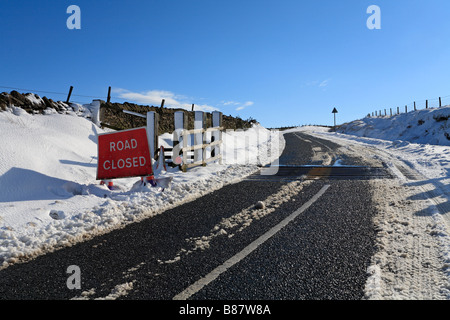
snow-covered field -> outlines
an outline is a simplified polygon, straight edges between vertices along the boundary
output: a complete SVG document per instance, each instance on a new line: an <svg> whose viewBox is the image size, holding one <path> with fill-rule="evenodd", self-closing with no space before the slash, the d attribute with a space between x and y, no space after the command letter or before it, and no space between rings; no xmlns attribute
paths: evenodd
<svg viewBox="0 0 450 320"><path fill-rule="evenodd" d="M285 146L283 137L260 126L241 132L228 132L224 134L223 163L194 168L185 173L172 169L160 172L159 177L172 176L173 182L163 191L160 187L143 186L139 178L116 179L114 183L118 190L110 190L96 180L97 152L97 135L105 132L88 118L89 110L84 105L64 114L49 112L44 115L31 115L19 108L12 108L0 114L0 268L74 243L154 215L240 180L258 170L257 163L268 164L281 154ZM396 175L396 179L370 181L374 186L373 198L380 211L375 221L378 232L377 250L370 267L365 291L367 299L450 299L450 200L450 132L447 123L450 113L450 107L418 111L386 118L366 118L342 126L338 132L330 132L324 127L302 127L286 131L304 131L321 138L340 144L345 151L384 163ZM164 135L159 138L162 145L170 145L170 135ZM271 152L271 158L264 152L269 144L279 148Z"/></svg>
<svg viewBox="0 0 450 320"><path fill-rule="evenodd" d="M184 173L176 168L170 168L157 174L156 178L172 176L171 186L164 189L142 184L140 177L113 180L116 190L110 190L96 179L97 161L97 135L105 132L86 117L91 114L85 105L65 114L60 114L50 110L44 115L30 115L20 108L13 108L0 114L0 268L22 260L30 258L154 215L235 182L257 171L257 160L264 165L279 157L284 147L284 139L276 132L272 132L260 126L255 126L247 131L226 132L223 136L223 163L193 168ZM159 138L162 145L170 145L170 135L165 134ZM266 149L272 147L272 156L257 151Z"/></svg>

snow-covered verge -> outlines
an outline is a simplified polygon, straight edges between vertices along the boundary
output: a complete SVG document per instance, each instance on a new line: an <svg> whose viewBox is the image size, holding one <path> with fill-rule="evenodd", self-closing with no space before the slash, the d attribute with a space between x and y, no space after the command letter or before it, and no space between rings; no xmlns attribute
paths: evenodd
<svg viewBox="0 0 450 320"><path fill-rule="evenodd" d="M427 300L450 299L450 141L446 139L447 119L450 109L446 108L424 110L400 115L390 118L367 118L344 125L336 132L329 132L328 128L306 127L296 129L333 142L342 145L346 150L384 164L394 175L395 179L372 180L373 200L379 211L374 221L377 232L376 253L368 270L368 278L365 290L366 299L402 299Z"/></svg>
<svg viewBox="0 0 450 320"><path fill-rule="evenodd" d="M227 184L236 182L258 170L258 164L268 164L280 155L284 147L283 137L258 125L245 131L224 133L223 164L212 163L204 167L191 168L185 174L175 167L158 172L158 177L173 177L171 185L164 189L141 184L141 178L114 179L115 190L110 190L96 180L97 160L97 135L106 132L90 120L89 110L84 106L77 106L63 114L49 109L43 114L28 115L22 108L12 107L0 114L0 268L52 251L152 216L218 189ZM164 134L160 140L162 145L170 145L170 136ZM276 148L270 156L260 150L266 150L268 145ZM258 163L253 157L259 152Z"/></svg>
<svg viewBox="0 0 450 320"><path fill-rule="evenodd" d="M421 193L416 186L403 185L397 180L388 181L374 180L372 182L374 192L373 199L377 206L379 214L374 219L378 234L376 244L377 251L368 270L369 277L366 283L365 292L366 299L377 300L381 299L398 300L450 300L450 255L450 239L446 223L438 210L430 201L426 194Z"/></svg>
<svg viewBox="0 0 450 320"><path fill-rule="evenodd" d="M338 127L337 132L364 137L376 138L386 140L399 140L422 144L430 144L442 146L450 146L450 117L450 106L445 106L440 108L426 109L384 117L367 117L360 120L356 120L342 125Z"/></svg>

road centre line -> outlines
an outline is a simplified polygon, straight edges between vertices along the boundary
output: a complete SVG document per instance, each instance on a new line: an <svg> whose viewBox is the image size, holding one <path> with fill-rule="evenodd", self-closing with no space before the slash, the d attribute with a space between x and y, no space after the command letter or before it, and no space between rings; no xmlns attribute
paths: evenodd
<svg viewBox="0 0 450 320"><path fill-rule="evenodd" d="M178 294L172 300L186 300L213 281L234 265L246 257L265 242L305 211L321 197L331 185L327 184L315 195L298 209L257 239L251 243L241 251L226 261L221 265L217 267L204 277L200 279Z"/></svg>

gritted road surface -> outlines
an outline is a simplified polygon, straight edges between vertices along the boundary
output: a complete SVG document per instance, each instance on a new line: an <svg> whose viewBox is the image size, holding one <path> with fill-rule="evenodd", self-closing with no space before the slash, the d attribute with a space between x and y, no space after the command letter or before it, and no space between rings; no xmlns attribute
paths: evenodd
<svg viewBox="0 0 450 320"><path fill-rule="evenodd" d="M170 300L174 299L213 300L330 300L358 300L363 298L367 267L374 252L375 233L372 220L376 212L372 205L368 179L383 177L384 171L361 171L360 166L367 165L363 158L350 157L334 143L300 133L285 134L286 148L280 160L282 176L253 177L221 189L196 200L148 219L70 247L39 257L29 262L13 265L0 272L0 299L92 299L107 298L141 300ZM69 289L67 268L73 265L79 266L81 278L80 289ZM254 209L256 201L265 201L266 209ZM338 163L354 166L341 174L345 168L333 166ZM287 168L298 169L295 175L290 176Z"/></svg>

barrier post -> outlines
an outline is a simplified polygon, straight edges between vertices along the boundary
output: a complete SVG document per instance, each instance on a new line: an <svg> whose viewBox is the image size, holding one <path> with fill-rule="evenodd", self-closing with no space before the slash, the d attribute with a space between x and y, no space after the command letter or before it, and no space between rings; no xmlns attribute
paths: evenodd
<svg viewBox="0 0 450 320"><path fill-rule="evenodd" d="M194 130L197 129L205 129L205 113L201 111L195 111L194 126ZM194 133L194 143L196 146L199 145L203 145L204 143L204 133L202 132L197 132L199 133ZM201 160L205 160L203 156L203 148L199 148L199 149L194 150L194 162L200 161Z"/></svg>
<svg viewBox="0 0 450 320"><path fill-rule="evenodd" d="M150 151L150 155L154 160L158 147L158 117L159 115L153 111L149 111L148 113L147 111L147 132L148 140Z"/></svg>
<svg viewBox="0 0 450 320"><path fill-rule="evenodd" d="M180 146L183 146L185 138L186 139L188 139L183 137L183 130L187 129L188 122L187 115L184 111L176 111L174 114L174 126L175 130L173 134L173 144L172 151L173 153L172 158L172 162L176 164L180 164L181 163L177 163L176 159L179 155ZM185 152L183 152L183 159L185 159Z"/></svg>
<svg viewBox="0 0 450 320"><path fill-rule="evenodd" d="M222 127L222 113L217 111L213 111L212 114L212 127ZM220 130L212 131L211 142L217 141L221 141L222 139L222 131ZM221 145L217 145L212 148L211 153L211 157L221 154ZM222 164L222 158L220 158L219 163Z"/></svg>

